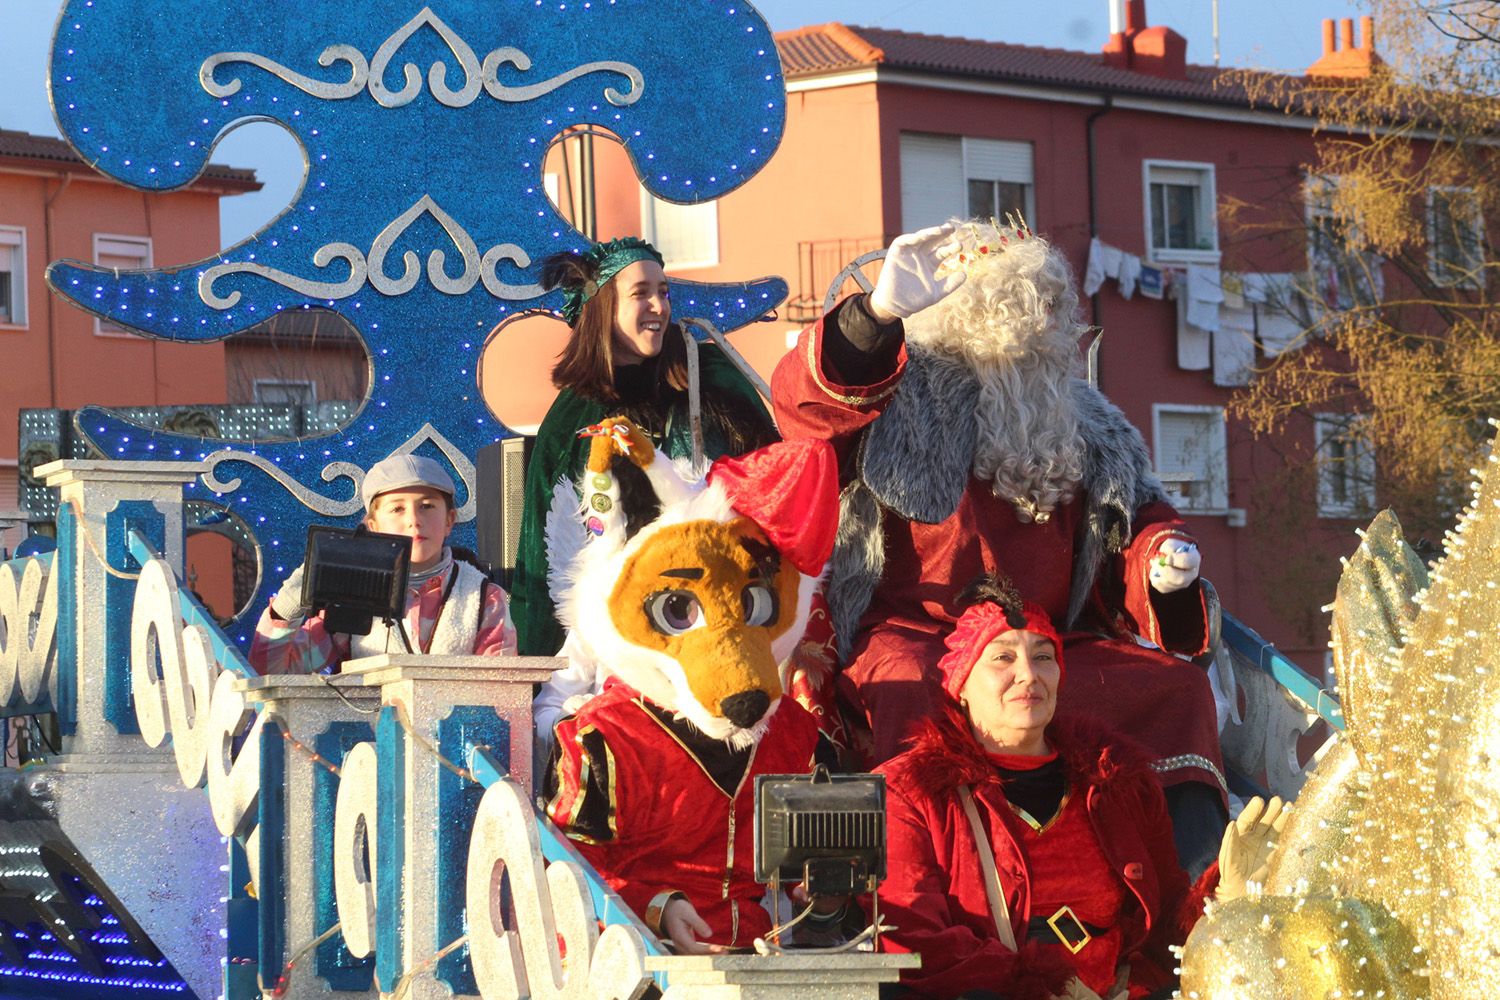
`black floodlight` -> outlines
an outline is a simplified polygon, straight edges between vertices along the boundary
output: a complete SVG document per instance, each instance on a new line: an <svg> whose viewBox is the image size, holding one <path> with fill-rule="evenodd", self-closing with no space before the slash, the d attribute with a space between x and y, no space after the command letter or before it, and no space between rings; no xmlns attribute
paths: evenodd
<svg viewBox="0 0 1500 1000"><path fill-rule="evenodd" d="M869 894L873 903L872 922L865 932L836 950L847 950L872 937L877 943L880 931L878 883L886 877L885 776L872 774L832 775L820 764L811 775L763 775L755 777L754 872L757 882L768 883L778 897L782 881L801 882L809 899L816 897L846 897ZM767 946L774 949L782 934L813 914L811 901L801 914L766 935Z"/></svg>
<svg viewBox="0 0 1500 1000"><path fill-rule="evenodd" d="M323 610L328 631L368 636L375 619L400 623L404 615L412 542L408 536L371 532L362 526L354 530L315 525L308 529L301 603L314 611Z"/></svg>

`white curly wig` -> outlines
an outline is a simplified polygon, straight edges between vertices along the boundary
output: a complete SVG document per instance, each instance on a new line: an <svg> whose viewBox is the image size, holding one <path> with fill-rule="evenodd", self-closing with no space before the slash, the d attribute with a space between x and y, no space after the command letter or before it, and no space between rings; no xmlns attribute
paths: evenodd
<svg viewBox="0 0 1500 1000"><path fill-rule="evenodd" d="M979 434L974 475L992 482L995 495L1014 501L1023 519L1044 518L1075 495L1083 472L1083 444L1069 380L1079 363L1078 344L1086 328L1078 318L1079 301L1070 269L1062 253L1045 239L1031 234L1019 239L1015 229L998 229L990 223L956 220L969 275L964 285L940 302L906 321L907 341L929 351L966 362L980 382L980 401L975 413Z"/></svg>

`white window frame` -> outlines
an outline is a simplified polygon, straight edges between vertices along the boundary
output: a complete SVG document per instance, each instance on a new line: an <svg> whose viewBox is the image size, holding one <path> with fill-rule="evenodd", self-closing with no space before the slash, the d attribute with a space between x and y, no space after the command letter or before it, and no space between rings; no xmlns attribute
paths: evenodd
<svg viewBox="0 0 1500 1000"><path fill-rule="evenodd" d="M901 196L902 228L907 231L944 222L951 218L968 218L968 187L971 180L1023 184L1025 189L1024 211L1026 222L1035 230L1040 224L1036 217L1036 195L1035 143L1030 140L914 131L902 131L898 137L898 155L902 163L902 192ZM906 176L907 153L904 144L908 138L919 141L938 142L952 147L952 174L945 177L949 181L958 180L957 199L939 219L908 219L906 215L908 199L907 194L917 179ZM1028 147L1029 177L984 177L970 171L980 143L998 143Z"/></svg>
<svg viewBox="0 0 1500 1000"><path fill-rule="evenodd" d="M1179 512L1187 514L1226 514L1229 510L1229 478L1227 440L1227 428L1224 408L1210 405L1158 403L1152 407L1152 444L1153 470L1169 489L1169 498ZM1165 471L1162 467L1162 418L1170 414L1213 415L1216 419L1207 444L1209 457L1217 456L1217 468L1207 471L1218 477L1217 492L1213 480L1208 481L1207 502L1200 506L1190 503L1191 498L1170 490L1171 485L1204 482L1177 471Z"/></svg>
<svg viewBox="0 0 1500 1000"><path fill-rule="evenodd" d="M643 238L654 245L663 256L666 269L677 271L718 266L721 257L718 202L714 200L692 204L682 204L670 202L657 198L642 187L641 192L641 227ZM695 221L704 227L704 243L713 249L702 257L677 258L673 255L671 246L665 246L659 238L656 214L659 206L665 206L669 210L692 212L699 216Z"/></svg>
<svg viewBox="0 0 1500 1000"><path fill-rule="evenodd" d="M1352 227L1346 235L1346 246L1342 249L1346 260L1341 265L1339 299L1337 305L1326 308L1344 311L1384 300L1383 263L1380 258L1364 249L1362 236L1358 227ZM1340 175L1309 173L1304 176L1304 220L1306 239L1306 270L1313 303L1325 302L1325 294L1314 253L1314 237L1317 219L1334 216L1331 203L1332 193L1343 183ZM1320 186L1330 193L1327 198L1323 197ZM1356 283L1341 280L1347 277L1354 277Z"/></svg>
<svg viewBox="0 0 1500 1000"><path fill-rule="evenodd" d="M1347 436L1349 428L1367 419L1366 415L1346 413L1318 412L1313 414L1315 452L1317 456L1317 513L1320 518L1364 518L1373 514L1376 504L1376 455L1370 443L1364 436ZM1353 446L1353 454L1342 461L1352 461L1354 473L1345 483L1346 499L1340 501L1334 498L1334 471L1329 453L1330 443L1340 436Z"/></svg>
<svg viewBox="0 0 1500 1000"><path fill-rule="evenodd" d="M1473 188L1461 186L1431 186L1426 191L1426 227L1428 251L1427 262L1428 277L1438 286L1470 289L1483 288L1485 227L1483 216L1477 193ZM1436 203L1435 194L1440 192L1446 194L1467 194L1474 202L1476 229L1474 235L1477 255L1472 275L1464 276L1455 268L1438 266L1437 249L1437 220L1435 212Z"/></svg>
<svg viewBox="0 0 1500 1000"><path fill-rule="evenodd" d="M262 405L287 405L284 400L274 403L262 399L262 387L304 387L308 390L309 396L308 403L299 405L313 406L318 403L317 384L316 380L278 379L254 379L252 389L252 396L254 403Z"/></svg>
<svg viewBox="0 0 1500 1000"><path fill-rule="evenodd" d="M11 315L8 321L0 323L0 329L27 329L29 325L27 303L27 262L26 231L24 227L8 226L0 226L0 245L10 246L15 266L11 270L12 298L10 311Z"/></svg>
<svg viewBox="0 0 1500 1000"><path fill-rule="evenodd" d="M132 248L141 250L139 266L128 270L151 269L154 265L154 248L152 237L120 234L94 233L93 238L93 260L97 266L106 266L99 263L100 254L108 253L115 256L129 256ZM96 336L135 339L138 335L122 327L115 326L97 315L94 320L94 332Z"/></svg>
<svg viewBox="0 0 1500 1000"><path fill-rule="evenodd" d="M1143 242L1152 261L1158 263L1218 263L1221 258L1217 218L1216 168L1214 163L1155 159L1144 159L1142 164L1143 222ZM1153 173L1173 172L1196 173L1198 184L1199 240L1201 243L1205 226L1211 248L1158 248L1153 245L1153 207L1151 193ZM1170 183L1165 177L1156 182Z"/></svg>

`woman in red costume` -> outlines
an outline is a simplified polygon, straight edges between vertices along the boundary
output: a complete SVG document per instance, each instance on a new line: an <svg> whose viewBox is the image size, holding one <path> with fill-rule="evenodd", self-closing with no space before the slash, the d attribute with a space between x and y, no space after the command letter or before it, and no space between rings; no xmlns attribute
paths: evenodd
<svg viewBox="0 0 1500 1000"><path fill-rule="evenodd" d="M988 577L972 586L964 597L973 600L946 641L948 651L939 664L947 697L945 711L924 730L910 750L887 763L889 876L881 892L883 917L896 928L885 939L887 950L921 953L922 967L904 975L900 995L1028 1000L1171 996L1174 984L1169 946L1181 945L1216 882L1220 898L1237 895L1267 860L1281 822L1281 802L1252 802L1226 835L1219 862L1192 887L1177 861L1163 793L1144 754L1084 720L1053 723L1058 690L1065 673L1061 641L1045 611Z"/></svg>

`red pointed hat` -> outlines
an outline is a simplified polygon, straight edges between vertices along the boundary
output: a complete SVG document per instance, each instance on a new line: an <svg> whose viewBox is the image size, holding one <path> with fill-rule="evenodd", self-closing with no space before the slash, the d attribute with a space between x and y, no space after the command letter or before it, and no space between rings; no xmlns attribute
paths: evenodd
<svg viewBox="0 0 1500 1000"><path fill-rule="evenodd" d="M709 470L708 481L724 487L734 509L761 528L778 551L806 576L819 576L832 552L838 525L839 497L837 458L830 444L822 440L803 439L775 443L742 456L719 458Z"/></svg>

